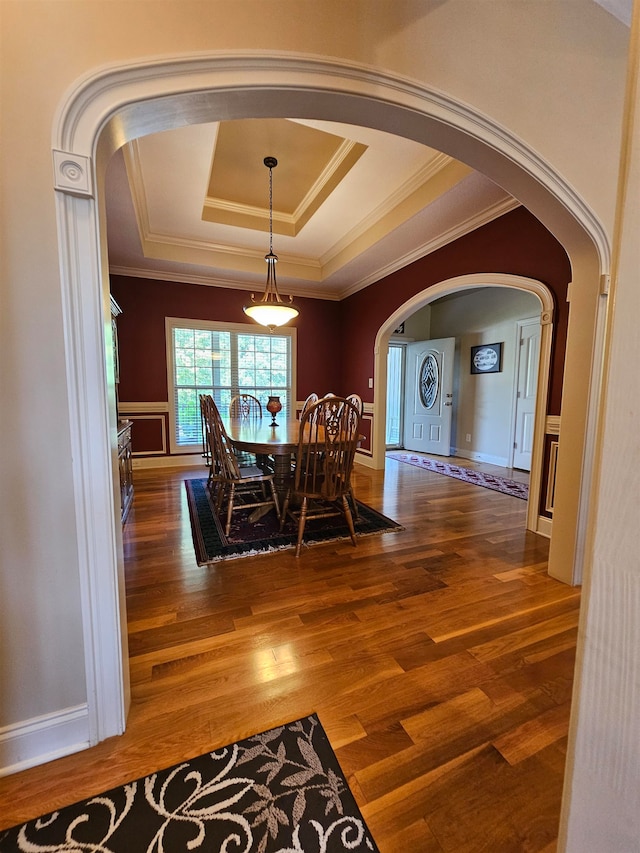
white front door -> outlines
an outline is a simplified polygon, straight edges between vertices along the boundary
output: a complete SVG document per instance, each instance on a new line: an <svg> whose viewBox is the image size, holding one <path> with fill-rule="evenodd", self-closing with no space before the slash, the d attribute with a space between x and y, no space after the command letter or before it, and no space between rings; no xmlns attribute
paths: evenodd
<svg viewBox="0 0 640 853"><path fill-rule="evenodd" d="M513 467L530 471L533 443L540 341L540 326L539 319L519 322L519 337L517 375L517 389L515 405L515 429L514 434Z"/></svg>
<svg viewBox="0 0 640 853"><path fill-rule="evenodd" d="M418 342L408 345L406 356L405 410L404 425L404 449L446 456L450 456L453 397L453 365L455 346L455 337L436 340Z"/></svg>

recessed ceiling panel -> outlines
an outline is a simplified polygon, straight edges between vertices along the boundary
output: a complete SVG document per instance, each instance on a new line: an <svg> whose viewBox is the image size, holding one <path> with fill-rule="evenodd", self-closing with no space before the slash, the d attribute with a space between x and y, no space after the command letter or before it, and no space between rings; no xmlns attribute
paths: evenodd
<svg viewBox="0 0 640 853"><path fill-rule="evenodd" d="M265 157L275 157L278 163L273 172L273 233L295 236L366 150L366 146L296 122L280 119L262 120L235 120L220 123L212 159L211 173L202 215L204 221L264 231L269 229L269 170L264 164Z"/></svg>

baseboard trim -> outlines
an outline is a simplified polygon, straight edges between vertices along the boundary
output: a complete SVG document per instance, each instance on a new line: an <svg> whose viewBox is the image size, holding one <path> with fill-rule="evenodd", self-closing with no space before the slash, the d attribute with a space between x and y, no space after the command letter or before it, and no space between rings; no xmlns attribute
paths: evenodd
<svg viewBox="0 0 640 853"><path fill-rule="evenodd" d="M451 448L451 454L472 461L482 462L495 465L501 467L509 467L507 457L497 457L482 453L470 451L460 448Z"/></svg>
<svg viewBox="0 0 640 853"><path fill-rule="evenodd" d="M85 703L49 715L45 715L5 727L0 730L0 777L7 776L85 749L90 747L88 707Z"/></svg>
<svg viewBox="0 0 640 853"><path fill-rule="evenodd" d="M203 459L201 454L186 454L184 455L174 455L141 457L137 456L133 458L133 469L166 468L202 468L204 477L208 472L207 466Z"/></svg>
<svg viewBox="0 0 640 853"><path fill-rule="evenodd" d="M551 539L553 520L544 516L538 516L537 524L536 529L536 533Z"/></svg>

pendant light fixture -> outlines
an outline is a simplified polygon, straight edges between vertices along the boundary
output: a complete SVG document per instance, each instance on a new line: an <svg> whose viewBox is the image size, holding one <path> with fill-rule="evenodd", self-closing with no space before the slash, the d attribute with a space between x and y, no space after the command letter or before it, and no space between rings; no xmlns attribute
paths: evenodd
<svg viewBox="0 0 640 853"><path fill-rule="evenodd" d="M277 159L273 157L265 157L264 164L269 170L269 251L265 258L267 265L267 277L265 293L261 300L256 301L252 292L251 297L251 304L244 306L243 310L249 317L264 326L268 327L271 332L277 327L283 325L298 315L298 310L291 304L293 300L290 295L288 303L282 300L278 292L275 267L278 259L273 250L273 201L272 182L273 170L277 165Z"/></svg>

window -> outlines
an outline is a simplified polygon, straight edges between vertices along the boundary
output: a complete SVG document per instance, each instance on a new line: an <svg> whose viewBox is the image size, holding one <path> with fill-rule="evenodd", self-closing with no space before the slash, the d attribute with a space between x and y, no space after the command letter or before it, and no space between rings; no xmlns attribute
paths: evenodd
<svg viewBox="0 0 640 853"><path fill-rule="evenodd" d="M403 411L405 345L389 344L387 360L387 401L386 424L386 449L403 447Z"/></svg>
<svg viewBox="0 0 640 853"><path fill-rule="evenodd" d="M280 397L284 410L293 411L295 405L292 359L295 329L280 330L273 334L254 330L252 326L166 318L166 331L169 387L173 389L169 400L171 445L172 452L200 450L202 443L199 394L211 394L222 414L226 414L232 397L239 393L249 393L257 397L265 408L269 396L276 395Z"/></svg>

